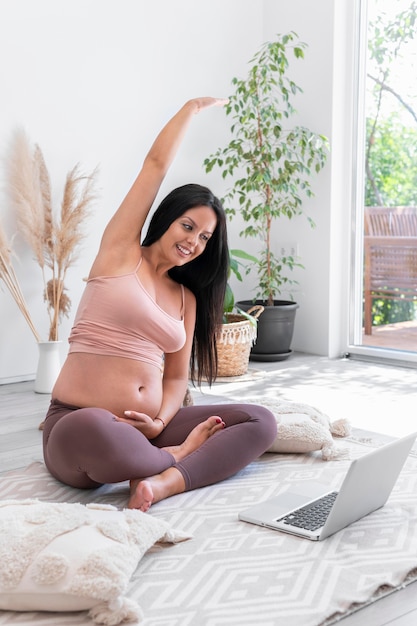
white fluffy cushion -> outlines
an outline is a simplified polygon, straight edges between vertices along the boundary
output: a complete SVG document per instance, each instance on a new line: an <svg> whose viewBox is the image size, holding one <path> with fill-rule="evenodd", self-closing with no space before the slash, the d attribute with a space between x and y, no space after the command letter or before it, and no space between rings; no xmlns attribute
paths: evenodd
<svg viewBox="0 0 417 626"><path fill-rule="evenodd" d="M266 407L274 414L277 422L277 436L268 452L283 453L305 453L321 450L323 460L333 460L349 457L348 450L338 447L335 443L333 436L340 437L346 437L352 432L348 420L342 419L331 422L328 416L312 406L306 404L276 400L266 400L258 401L253 398L252 402Z"/></svg>
<svg viewBox="0 0 417 626"><path fill-rule="evenodd" d="M161 541L174 543L190 537L172 529L164 521L138 511L126 509L121 512L111 505L43 502L36 500L18 501L0 501L0 609L23 611L69 611L90 610L89 616L98 624L116 625L123 622L140 621L143 616L139 605L124 596L131 577L144 553L156 542Z"/></svg>

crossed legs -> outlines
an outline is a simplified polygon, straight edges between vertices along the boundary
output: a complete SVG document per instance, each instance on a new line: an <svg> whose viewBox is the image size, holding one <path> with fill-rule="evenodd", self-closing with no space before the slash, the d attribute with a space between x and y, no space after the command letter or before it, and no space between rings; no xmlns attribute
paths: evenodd
<svg viewBox="0 0 417 626"><path fill-rule="evenodd" d="M117 421L111 413L102 409L70 407L55 401L51 405L44 427L44 454L45 462L51 474L66 484L80 488L93 488L105 483L113 483L129 480L131 489L129 507L147 511L151 504L172 495L218 482L234 474L260 455L270 446L276 435L276 424L274 416L265 408L255 405L235 404L231 405L193 406L180 409L161 434L151 441L131 426Z"/></svg>
<svg viewBox="0 0 417 626"><path fill-rule="evenodd" d="M159 474L151 476L144 480L137 479L130 482L131 492L128 507L147 511L152 504L172 495L218 482L234 474L267 450L275 438L277 430L275 418L270 411L259 405L223 405L194 407L180 410L173 421L178 428L184 421L191 421L190 428L195 420L206 419L193 429L188 437L195 440L203 433L197 433L201 426L209 436L201 439L200 445L195 445L181 457L176 457L175 465ZM205 417L214 410L218 413L217 417ZM168 433L163 432L158 439L158 443L166 437Z"/></svg>

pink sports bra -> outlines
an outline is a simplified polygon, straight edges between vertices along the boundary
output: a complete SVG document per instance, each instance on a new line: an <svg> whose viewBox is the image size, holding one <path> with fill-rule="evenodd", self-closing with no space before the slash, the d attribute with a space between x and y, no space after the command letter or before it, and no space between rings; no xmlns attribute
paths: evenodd
<svg viewBox="0 0 417 626"><path fill-rule="evenodd" d="M161 368L164 354L178 351L183 347L186 337L183 319L177 320L162 310L143 286L136 273L140 265L141 260L136 269L131 273L119 276L106 276L89 279L79 305L69 340L70 345L69 353L81 352L101 355L123 357L146 362ZM181 284L182 294L182 318L184 309L184 289Z"/></svg>

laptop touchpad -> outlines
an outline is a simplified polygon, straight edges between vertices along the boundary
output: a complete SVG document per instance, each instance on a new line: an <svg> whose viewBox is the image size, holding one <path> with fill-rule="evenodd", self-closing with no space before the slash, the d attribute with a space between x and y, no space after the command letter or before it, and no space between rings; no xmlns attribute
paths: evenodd
<svg viewBox="0 0 417 626"><path fill-rule="evenodd" d="M306 481L303 483L298 483L293 486L289 490L274 498L268 502L262 503L258 506L266 507L264 511L269 519L274 520L281 517L290 511L306 505L310 501L320 497L331 490L329 486L321 483Z"/></svg>

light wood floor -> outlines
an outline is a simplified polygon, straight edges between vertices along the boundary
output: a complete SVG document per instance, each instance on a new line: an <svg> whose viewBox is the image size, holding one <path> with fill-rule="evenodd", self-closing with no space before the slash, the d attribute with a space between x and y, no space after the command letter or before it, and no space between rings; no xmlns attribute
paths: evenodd
<svg viewBox="0 0 417 626"><path fill-rule="evenodd" d="M284 362L266 363L251 362L248 373L240 378L222 379L211 388L203 385L201 392L192 391L196 402L215 400L222 396L245 399L252 398L278 397L282 400L302 402L316 406L329 415L331 419L348 418L353 426L393 436L400 436L417 429L417 370L342 359L334 360L308 355L294 354ZM0 386L0 473L23 467L36 460L42 460L41 433L38 427L43 418L49 403L49 396L34 393L32 381ZM415 626L417 622L417 585L415 583L342 620L343 626Z"/></svg>

